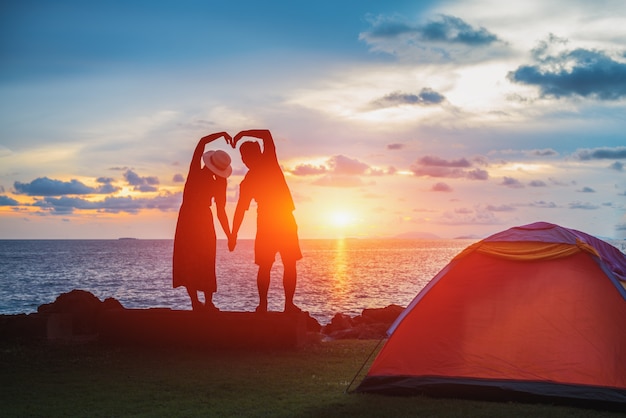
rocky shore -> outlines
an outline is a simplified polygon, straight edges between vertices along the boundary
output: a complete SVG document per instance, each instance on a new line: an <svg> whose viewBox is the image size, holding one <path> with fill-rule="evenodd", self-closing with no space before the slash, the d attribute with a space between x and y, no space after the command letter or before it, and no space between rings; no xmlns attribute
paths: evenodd
<svg viewBox="0 0 626 418"><path fill-rule="evenodd" d="M297 347L312 341L344 339L380 339L385 337L387 329L405 308L393 304L383 308L364 309L360 315L352 317L338 312L328 324L322 325L307 313L288 314L280 312L270 312L263 314L248 312L201 312L174 310L168 308L128 309L112 297L102 301L90 292L76 289L58 296L54 302L39 306L37 312L32 314L0 315L0 340L17 339L23 341L100 341L114 343L177 344L188 344L227 347L237 346L268 347Z"/></svg>

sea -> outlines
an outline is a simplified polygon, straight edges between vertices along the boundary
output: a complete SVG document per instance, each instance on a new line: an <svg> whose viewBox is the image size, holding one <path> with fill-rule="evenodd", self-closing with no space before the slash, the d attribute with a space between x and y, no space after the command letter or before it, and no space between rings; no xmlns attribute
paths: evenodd
<svg viewBox="0 0 626 418"><path fill-rule="evenodd" d="M34 313L40 305L53 302L60 294L76 289L89 291L100 299L115 298L126 308L152 308L191 309L189 298L184 287L173 288L171 275L173 240L120 239L116 240L0 240L0 314ZM300 239L303 259L298 262L298 280L294 301L302 310L307 311L323 325L329 323L335 314L360 315L365 308L382 308L392 304L407 306L422 288L461 251L476 240L460 239L451 240L393 239L347 239ZM253 240L238 240L236 251L228 252L226 240L218 240L216 269L218 289L213 298L215 304L221 311L254 311L258 303L256 280L257 269L253 262ZM269 296L269 311L281 311L284 303L281 261L278 256L272 272Z"/></svg>

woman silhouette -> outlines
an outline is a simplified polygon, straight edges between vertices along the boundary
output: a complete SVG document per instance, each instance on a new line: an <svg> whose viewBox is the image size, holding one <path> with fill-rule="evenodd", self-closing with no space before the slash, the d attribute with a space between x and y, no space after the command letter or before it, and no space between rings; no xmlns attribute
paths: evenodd
<svg viewBox="0 0 626 418"><path fill-rule="evenodd" d="M227 153L221 150L204 152L205 145L223 136L228 144L232 139L227 132L218 132L201 138L194 152L184 190L176 228L173 253L173 287L185 286L189 295L193 310L217 310L212 300L213 294L217 289L215 265L216 259L216 235L211 207L213 200L215 204L217 217L227 238L230 238L229 223L225 209L226 199L227 177L232 173L231 159ZM204 292L205 300L204 304L198 299L199 291ZM203 168L200 160L204 161Z"/></svg>

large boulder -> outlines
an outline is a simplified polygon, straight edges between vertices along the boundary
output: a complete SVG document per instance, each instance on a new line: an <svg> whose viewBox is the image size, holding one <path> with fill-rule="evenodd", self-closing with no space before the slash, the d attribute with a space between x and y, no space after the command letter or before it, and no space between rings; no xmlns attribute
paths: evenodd
<svg viewBox="0 0 626 418"><path fill-rule="evenodd" d="M103 302L90 292L82 290L75 289L69 292L59 295L55 301L51 303L40 305L38 308L38 313L47 315L54 318L62 320L62 317L68 318L71 322L71 333L74 335L84 335L97 333L98 329L98 320L101 312L106 309L124 309L122 305L117 300L110 298ZM49 324L58 322L55 320L49 320Z"/></svg>

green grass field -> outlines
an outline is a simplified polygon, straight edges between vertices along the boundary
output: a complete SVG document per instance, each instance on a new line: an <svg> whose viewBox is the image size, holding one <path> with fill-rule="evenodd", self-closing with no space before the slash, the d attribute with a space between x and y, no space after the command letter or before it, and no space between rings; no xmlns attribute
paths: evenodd
<svg viewBox="0 0 626 418"><path fill-rule="evenodd" d="M540 404L506 403L420 397L396 397L345 393L347 386L378 342L370 340L345 340L315 344L294 351L206 350L191 348L108 347L92 344L72 345L0 343L0 417L152 417L156 416L209 417L392 417L415 416L442 417L599 417L622 416L619 412Z"/></svg>

